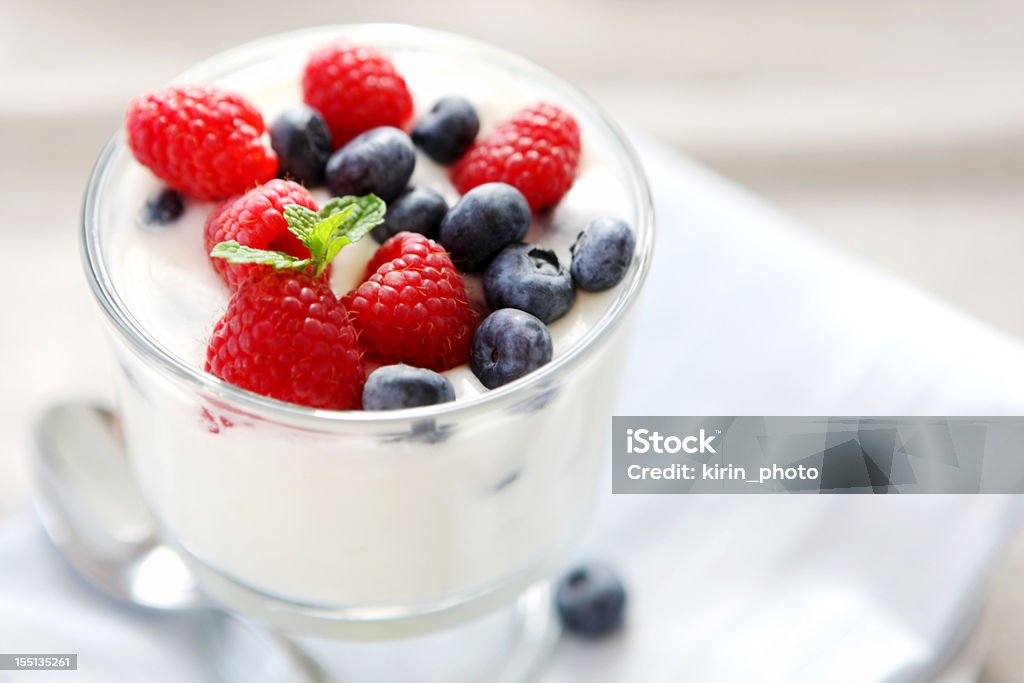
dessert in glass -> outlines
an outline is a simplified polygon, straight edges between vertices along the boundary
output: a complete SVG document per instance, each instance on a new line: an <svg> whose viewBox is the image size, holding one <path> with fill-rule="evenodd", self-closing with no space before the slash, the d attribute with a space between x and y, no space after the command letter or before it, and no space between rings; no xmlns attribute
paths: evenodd
<svg viewBox="0 0 1024 683"><path fill-rule="evenodd" d="M570 188L556 203L533 213L525 241L552 251L567 269L578 235L595 220L614 216L632 227L636 245L621 282L601 291L575 290L571 307L549 323L551 359L521 377L487 389L468 360L441 371L454 391L454 400L394 410L328 409L275 399L232 384L206 369L211 335L234 293L212 263L202 235L218 202L186 197L182 215L168 225L148 225L142 208L162 191L163 182L134 158L122 130L104 148L88 188L84 212L83 255L90 284L104 312L119 369L115 381L126 446L141 489L168 539L178 547L208 593L222 605L286 631L349 640L405 638L461 625L507 605L518 605L518 622L538 624L551 609L543 587L584 519L606 456L608 426L630 329L630 315L653 256L653 217L649 192L637 158L621 133L589 99L560 79L519 57L464 37L401 25L338 25L273 36L215 56L177 78L175 83L211 85L245 96L269 123L290 106L303 101L302 70L312 50L335 41L372 46L389 57L409 88L414 108L407 131L441 99L454 94L471 102L479 117L480 140L501 121L536 102L553 103L579 123L580 153ZM341 250L323 276L340 299L360 284L379 244L365 237ZM429 187L453 205L461 198L447 167L418 150L409 187ZM465 273L465 288L479 326L489 311L482 292L484 276ZM328 190L312 189L319 207L327 203Z"/></svg>

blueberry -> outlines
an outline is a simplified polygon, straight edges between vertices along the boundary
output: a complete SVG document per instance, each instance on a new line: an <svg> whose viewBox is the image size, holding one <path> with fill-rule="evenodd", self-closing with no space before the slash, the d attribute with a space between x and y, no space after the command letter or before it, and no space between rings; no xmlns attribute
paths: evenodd
<svg viewBox="0 0 1024 683"><path fill-rule="evenodd" d="M409 366L404 364L398 364L379 367L369 375L364 386L362 398L364 410L389 410L431 405L455 400L454 389L450 381L444 376L431 370Z"/></svg>
<svg viewBox="0 0 1024 683"><path fill-rule="evenodd" d="M419 233L435 239L440 225L448 210L447 202L439 193L427 188L409 188L388 206L384 222L370 233L380 244L398 232L406 231Z"/></svg>
<svg viewBox="0 0 1024 683"><path fill-rule="evenodd" d="M530 228L532 216L528 203L520 191L510 185L502 183L489 183L478 186L466 193L447 214L441 224L439 232L439 241L450 252L455 263L467 272L476 272L483 269L494 255L506 246L523 239Z"/></svg>
<svg viewBox="0 0 1024 683"><path fill-rule="evenodd" d="M522 377L549 362L553 353L552 339L545 324L531 314L513 308L505 308L493 312L480 324L474 336L470 362L473 373L486 388L493 389Z"/></svg>
<svg viewBox="0 0 1024 683"><path fill-rule="evenodd" d="M631 227L623 220L611 217L602 217L593 220L579 236L572 248L571 274L577 286L586 291L600 291L608 289L622 280L633 256L635 244L635 239Z"/></svg>
<svg viewBox="0 0 1024 683"><path fill-rule="evenodd" d="M596 638L607 635L620 627L623 621L626 601L626 594L623 584L611 570L603 565L590 564L578 567L569 572L557 585L555 597L557 609L564 627L567 631L590 638Z"/></svg>
<svg viewBox="0 0 1024 683"><path fill-rule="evenodd" d="M390 202L401 194L411 177L415 164L415 152L412 143L404 132L394 127L382 126L365 132L354 138L330 157L326 167L326 179L329 189L337 196L375 194L386 202Z"/></svg>
<svg viewBox="0 0 1024 683"><path fill-rule="evenodd" d="M433 107L416 125L412 132L412 141L435 161L441 164L451 164L462 156L471 146L479 131L479 118L472 104L464 98L456 96L449 96L441 99Z"/></svg>
<svg viewBox="0 0 1024 683"><path fill-rule="evenodd" d="M143 220L148 225L165 225L176 221L184 212L184 200L181 194L172 188L164 188L146 202L143 213Z"/></svg>
<svg viewBox="0 0 1024 683"><path fill-rule="evenodd" d="M291 178L308 186L318 185L323 182L325 166L333 150L332 140L329 128L321 114L307 105L299 104L288 108L275 119L269 128L271 144L279 159L279 176Z"/></svg>
<svg viewBox="0 0 1024 683"><path fill-rule="evenodd" d="M575 289L568 269L560 265L557 256L553 251L529 244L518 243L506 247L492 260L484 275L484 286L487 302L491 309L514 308L530 313L545 323L550 323L564 315L575 301Z"/></svg>

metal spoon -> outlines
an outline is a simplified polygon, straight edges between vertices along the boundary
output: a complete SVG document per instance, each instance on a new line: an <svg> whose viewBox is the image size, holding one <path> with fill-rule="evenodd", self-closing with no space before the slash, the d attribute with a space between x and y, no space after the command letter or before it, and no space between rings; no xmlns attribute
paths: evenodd
<svg viewBox="0 0 1024 683"><path fill-rule="evenodd" d="M216 608L202 595L192 574L179 555L159 538L157 525L145 505L128 466L116 417L109 410L82 404L63 404L48 409L37 424L35 469L37 486L36 506L45 531L68 563L99 591L119 601L154 610L194 611L201 628L201 642L218 676L227 683L303 683L321 680L317 667L287 640L254 624Z"/></svg>

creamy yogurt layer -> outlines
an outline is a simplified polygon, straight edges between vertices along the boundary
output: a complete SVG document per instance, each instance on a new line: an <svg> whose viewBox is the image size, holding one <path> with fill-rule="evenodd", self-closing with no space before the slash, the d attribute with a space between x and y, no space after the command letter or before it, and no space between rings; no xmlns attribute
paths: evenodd
<svg viewBox="0 0 1024 683"><path fill-rule="evenodd" d="M528 392L517 392L514 384L497 390L516 400L481 404L439 418L361 422L357 411L349 422L254 414L236 401L180 382L123 343L116 344L122 369L118 388L127 444L143 490L169 536L184 549L212 592L236 608L286 622L287 609L266 610L267 600L331 611L332 625L399 621L418 614L427 619L491 593L513 594L543 574L579 523L598 478L628 324L620 319L618 326L582 351L578 361ZM577 234L595 217L614 214L636 224L644 214L636 193L636 173L618 139L579 96L569 96L566 85L552 79L541 82L513 57L475 59L462 49L449 48L443 34L429 34L429 46L385 47L413 93L417 118L443 95L464 95L478 109L482 133L523 106L549 100L573 114L580 125L582 152L575 185L556 207L534 220L527 240L553 249L566 265ZM113 286L129 313L161 349L195 368L203 368L208 338L231 293L212 268L202 242L203 225L214 204L189 200L184 215L170 226L146 226L139 218L144 203L162 187L151 173L121 153L104 182L102 240ZM248 96L270 122L283 108L301 101L300 75L310 44L286 35L272 58L221 60L216 84ZM556 363L603 318L623 285L595 295L581 291L567 315L550 325ZM340 296L359 283L377 242L369 238L343 249L333 263L332 289ZM458 197L444 169L419 152L412 185L432 187L453 203ZM488 392L465 365L448 371L459 403ZM479 278L466 278L472 296L479 296ZM218 71L216 59L196 72Z"/></svg>

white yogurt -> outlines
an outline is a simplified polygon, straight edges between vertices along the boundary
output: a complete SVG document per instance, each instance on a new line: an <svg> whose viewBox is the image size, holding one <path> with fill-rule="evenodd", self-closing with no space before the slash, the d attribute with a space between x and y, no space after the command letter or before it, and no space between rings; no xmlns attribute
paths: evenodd
<svg viewBox="0 0 1024 683"><path fill-rule="evenodd" d="M210 583L211 590L241 609L261 609L223 586L238 584L285 602L315 605L369 623L442 610L500 586L519 588L538 573L570 535L593 490L604 449L621 350L618 333L549 389L547 401L516 409L481 410L435 425L446 433L445 439L383 437L380 429L326 427L312 430L252 418L233 405L217 402L171 380L121 346L119 356L125 371L119 390L128 446L147 498L169 533L205 568L227 579ZM132 161L122 164L105 191L113 194L104 238L115 285L133 315L166 351L201 369L210 332L228 303L230 292L210 266L201 235L212 204L192 201L183 217L171 226L144 227L138 219L142 205L160 187L150 173ZM409 82L419 116L444 94L468 96L480 112L483 134L519 108L544 99L564 104L558 94L492 63L470 64L456 55L392 51L396 66ZM628 190L628 171L616 163L612 137L569 106L580 122L583 148L576 184L555 210L533 226L527 240L553 248L565 263L578 232L596 215L615 214L631 220L637 211ZM242 70L218 82L251 98L270 122L279 110L301 100L299 81L305 52ZM597 294L580 293L570 313L551 326L556 358L578 341L606 311L614 291ZM341 296L357 284L377 242L369 238L344 249L335 262L331 286ZM412 184L433 187L453 202L457 197L444 169L419 154ZM486 391L465 365L448 372L460 401Z"/></svg>

